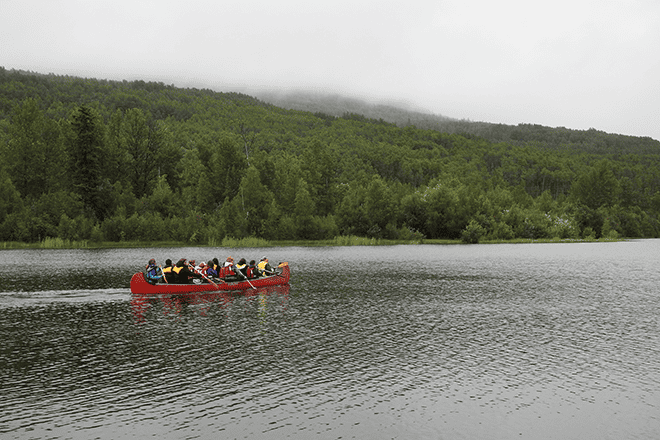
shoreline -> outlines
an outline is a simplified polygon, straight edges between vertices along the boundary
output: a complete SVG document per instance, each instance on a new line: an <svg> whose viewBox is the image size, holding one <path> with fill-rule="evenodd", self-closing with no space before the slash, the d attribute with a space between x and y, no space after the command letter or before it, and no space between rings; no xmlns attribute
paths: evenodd
<svg viewBox="0 0 660 440"><path fill-rule="evenodd" d="M332 240L306 240L272 241L260 239L225 240L221 243L205 244L194 244L183 242L150 242L146 241L100 242L56 240L47 240L32 243L14 242L0 242L0 250L36 249L104 249L141 248L163 248L167 247L178 248L188 247L207 248L247 248L270 247L334 247L367 246L418 245L472 245L457 239L391 240L360 237L339 237ZM630 238L570 239L560 239L523 239L501 240L487 240L481 241L476 244L521 244L582 243L619 242L634 239Z"/></svg>

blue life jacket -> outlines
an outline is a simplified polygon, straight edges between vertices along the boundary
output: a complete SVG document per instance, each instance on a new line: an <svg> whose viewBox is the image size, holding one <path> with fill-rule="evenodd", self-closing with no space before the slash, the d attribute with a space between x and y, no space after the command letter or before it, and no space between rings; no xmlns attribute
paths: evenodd
<svg viewBox="0 0 660 440"><path fill-rule="evenodd" d="M162 271L159 267L155 266L148 266L147 268L146 277L146 281L151 284L155 284L163 277L162 272Z"/></svg>

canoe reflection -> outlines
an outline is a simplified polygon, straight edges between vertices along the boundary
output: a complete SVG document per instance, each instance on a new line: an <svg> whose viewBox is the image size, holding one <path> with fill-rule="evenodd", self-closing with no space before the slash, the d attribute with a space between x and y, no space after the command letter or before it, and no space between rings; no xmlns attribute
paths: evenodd
<svg viewBox="0 0 660 440"><path fill-rule="evenodd" d="M264 317L268 302L275 299L285 309L289 297L290 285L286 284L239 292L233 291L197 292L177 294L131 294L131 308L136 324L142 324L152 319L157 319L156 316L167 317L175 320L190 316L198 316L205 317L215 308L227 309L234 300L240 299L250 302L258 299L258 307L260 315ZM155 311L162 309L162 314L154 315Z"/></svg>

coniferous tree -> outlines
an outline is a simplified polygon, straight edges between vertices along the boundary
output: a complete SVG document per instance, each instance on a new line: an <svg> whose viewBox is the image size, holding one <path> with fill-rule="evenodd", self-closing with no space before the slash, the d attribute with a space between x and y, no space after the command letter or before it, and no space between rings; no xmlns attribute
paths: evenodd
<svg viewBox="0 0 660 440"><path fill-rule="evenodd" d="M84 104L76 110L72 116L71 125L73 137L69 146L70 168L70 173L74 191L79 195L85 206L99 220L103 220L108 214L107 210L110 204L108 198L111 187L105 178L104 169L104 142L105 136L103 123L98 112Z"/></svg>
<svg viewBox="0 0 660 440"><path fill-rule="evenodd" d="M293 217L297 232L298 238L307 239L311 239L315 238L314 216L316 213L316 206L309 192L307 183L301 179L301 183L299 184L294 203L294 208Z"/></svg>

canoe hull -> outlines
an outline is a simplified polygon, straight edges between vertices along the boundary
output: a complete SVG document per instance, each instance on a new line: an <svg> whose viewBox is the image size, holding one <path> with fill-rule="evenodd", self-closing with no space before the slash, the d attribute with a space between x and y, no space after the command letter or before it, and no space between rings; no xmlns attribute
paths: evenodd
<svg viewBox="0 0 660 440"><path fill-rule="evenodd" d="M221 291L238 291L264 287L288 284L290 276L290 271L288 263L282 263L278 266L281 270L280 274L252 279L248 281L224 282L219 282L214 285L210 283L192 284L176 284L160 283L153 285L146 282L143 272L139 272L133 275L130 284L131 292L135 294L139 294L143 295L147 294L172 294L191 293Z"/></svg>

